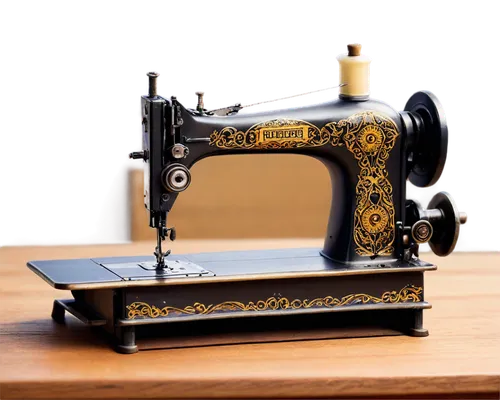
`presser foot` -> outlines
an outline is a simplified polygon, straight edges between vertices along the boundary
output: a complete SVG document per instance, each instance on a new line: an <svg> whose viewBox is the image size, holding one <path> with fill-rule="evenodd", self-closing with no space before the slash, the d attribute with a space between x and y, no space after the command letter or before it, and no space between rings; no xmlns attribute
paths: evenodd
<svg viewBox="0 0 500 400"><path fill-rule="evenodd" d="M165 262L165 258L169 256L171 252L170 249L165 252L162 251L162 242L166 239L167 235L171 241L174 241L176 237L176 233L175 228L168 228L168 229L162 226L157 229L157 245L154 254L156 258L157 263L156 264L156 269L159 271L163 270L168 267Z"/></svg>
<svg viewBox="0 0 500 400"><path fill-rule="evenodd" d="M157 246L154 253L154 254L156 258L156 262L155 267L158 271L164 270L165 268L169 268L165 261L165 259L171 252L171 250L167 250L166 252L162 252L160 247L160 250Z"/></svg>

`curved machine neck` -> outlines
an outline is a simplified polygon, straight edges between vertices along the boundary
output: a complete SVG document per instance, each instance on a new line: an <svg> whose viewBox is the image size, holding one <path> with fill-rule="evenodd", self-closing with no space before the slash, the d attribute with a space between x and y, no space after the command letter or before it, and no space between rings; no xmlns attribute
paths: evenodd
<svg viewBox="0 0 500 400"><path fill-rule="evenodd" d="M205 115L199 111L187 110L174 97L169 101L159 97L143 97L144 143L143 151L147 154L146 205L151 214L150 226L157 227L166 223L166 214L171 210L179 193L190 184L189 168L200 159L218 155L260 153L278 154L289 153L306 155L319 159L329 171L332 184L332 202L323 252L324 256L345 263L370 263L401 258L403 251L397 225L403 224L406 160L404 149L406 133L401 115L386 104L376 101L353 102L340 100L301 108L223 117Z"/></svg>

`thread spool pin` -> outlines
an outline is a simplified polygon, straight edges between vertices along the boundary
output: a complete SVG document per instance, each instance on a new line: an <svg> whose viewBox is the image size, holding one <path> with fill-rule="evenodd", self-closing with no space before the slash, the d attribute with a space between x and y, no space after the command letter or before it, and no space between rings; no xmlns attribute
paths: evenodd
<svg viewBox="0 0 500 400"><path fill-rule="evenodd" d="M149 78L149 97L156 97L157 95L157 87L156 80L159 75L159 73L154 72L150 72L146 74Z"/></svg>
<svg viewBox="0 0 500 400"><path fill-rule="evenodd" d="M348 51L348 56L351 57L356 56L360 56L361 54L361 48L362 48L361 44L349 44L347 45Z"/></svg>

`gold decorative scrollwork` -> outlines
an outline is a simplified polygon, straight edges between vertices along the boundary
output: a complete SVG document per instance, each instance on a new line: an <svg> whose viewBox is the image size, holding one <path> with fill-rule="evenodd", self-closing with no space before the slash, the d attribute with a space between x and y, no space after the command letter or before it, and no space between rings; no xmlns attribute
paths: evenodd
<svg viewBox="0 0 500 400"><path fill-rule="evenodd" d="M245 132L239 131L233 127L226 127L219 131L215 130L210 136L210 145L228 149L236 148L253 149L272 149L295 148L321 146L328 143L330 138L327 132L322 133L319 128L305 121L288 119L275 119L254 125Z"/></svg>
<svg viewBox="0 0 500 400"><path fill-rule="evenodd" d="M357 254L364 256L390 255L394 252L395 226L395 212L392 194L392 186L388 178L386 162L399 134L396 124L388 117L372 111L365 111L336 122L329 122L321 129L305 121L286 119L275 119L254 125L245 132L239 131L233 127L226 127L219 131L215 130L210 137L210 145L226 149L280 149L322 146L329 143L334 146L344 146L352 153L358 164L360 171L356 187L356 207L354 217L354 239Z"/></svg>
<svg viewBox="0 0 500 400"><path fill-rule="evenodd" d="M290 300L284 297L271 297L266 300L244 303L236 301L228 301L214 305L214 304L207 305L197 302L192 305L181 308L166 306L162 308L157 307L144 302L135 302L127 306L128 312L127 319L168 317L170 315L206 315L218 312L247 311L259 312L262 311L303 309L316 308L330 308L366 304L419 302L423 301L422 295L423 291L422 287L417 287L413 285L407 285L399 291L390 291L384 292L380 298L378 297L366 294L352 294L339 298L331 296L316 298L311 300L307 299L302 300L298 299Z"/></svg>
<svg viewBox="0 0 500 400"><path fill-rule="evenodd" d="M364 211L361 216L361 225L363 226L364 230L371 234L382 232L387 226L389 221L389 216L386 210L382 207L374 205Z"/></svg>
<svg viewBox="0 0 500 400"><path fill-rule="evenodd" d="M395 226L395 212L392 194L392 186L388 178L386 162L399 134L396 124L388 117L369 111L355 114L346 119L329 123L322 128L322 132L328 132L332 138L331 142L333 146L345 146L354 156L358 163L360 170L356 187L356 208L354 216L354 240L357 246L355 251L360 255L366 256L385 255L390 255L394 252Z"/></svg>

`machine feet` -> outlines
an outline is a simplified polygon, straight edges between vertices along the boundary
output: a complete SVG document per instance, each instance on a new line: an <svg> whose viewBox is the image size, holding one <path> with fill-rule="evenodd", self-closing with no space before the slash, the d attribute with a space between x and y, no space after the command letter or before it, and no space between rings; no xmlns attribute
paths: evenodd
<svg viewBox="0 0 500 400"><path fill-rule="evenodd" d="M408 333L409 336L418 337L425 337L429 335L429 333L427 329L421 328L417 329L413 328L411 328Z"/></svg>
<svg viewBox="0 0 500 400"><path fill-rule="evenodd" d="M131 346L119 345L115 345L115 351L121 354L131 354L136 353L138 352L138 348L137 345Z"/></svg>
<svg viewBox="0 0 500 400"><path fill-rule="evenodd" d="M138 348L135 341L135 327L116 327L116 339L117 341L115 345L115 350L122 354L132 354L138 352Z"/></svg>
<svg viewBox="0 0 500 400"><path fill-rule="evenodd" d="M428 330L423 328L422 326L423 322L423 310L414 310L413 313L413 325L414 326L409 329L408 334L409 336L418 337L425 337L429 335L429 334Z"/></svg>
<svg viewBox="0 0 500 400"><path fill-rule="evenodd" d="M67 311L78 319L85 324L92 326L102 326L106 324L106 319L92 309L88 306L80 303L76 300L54 300L52 313L51 315L54 321L61 324L65 323L65 312Z"/></svg>
<svg viewBox="0 0 500 400"><path fill-rule="evenodd" d="M54 321L60 324L64 324L65 322L65 309L62 305L59 300L54 300L53 305L51 316Z"/></svg>

